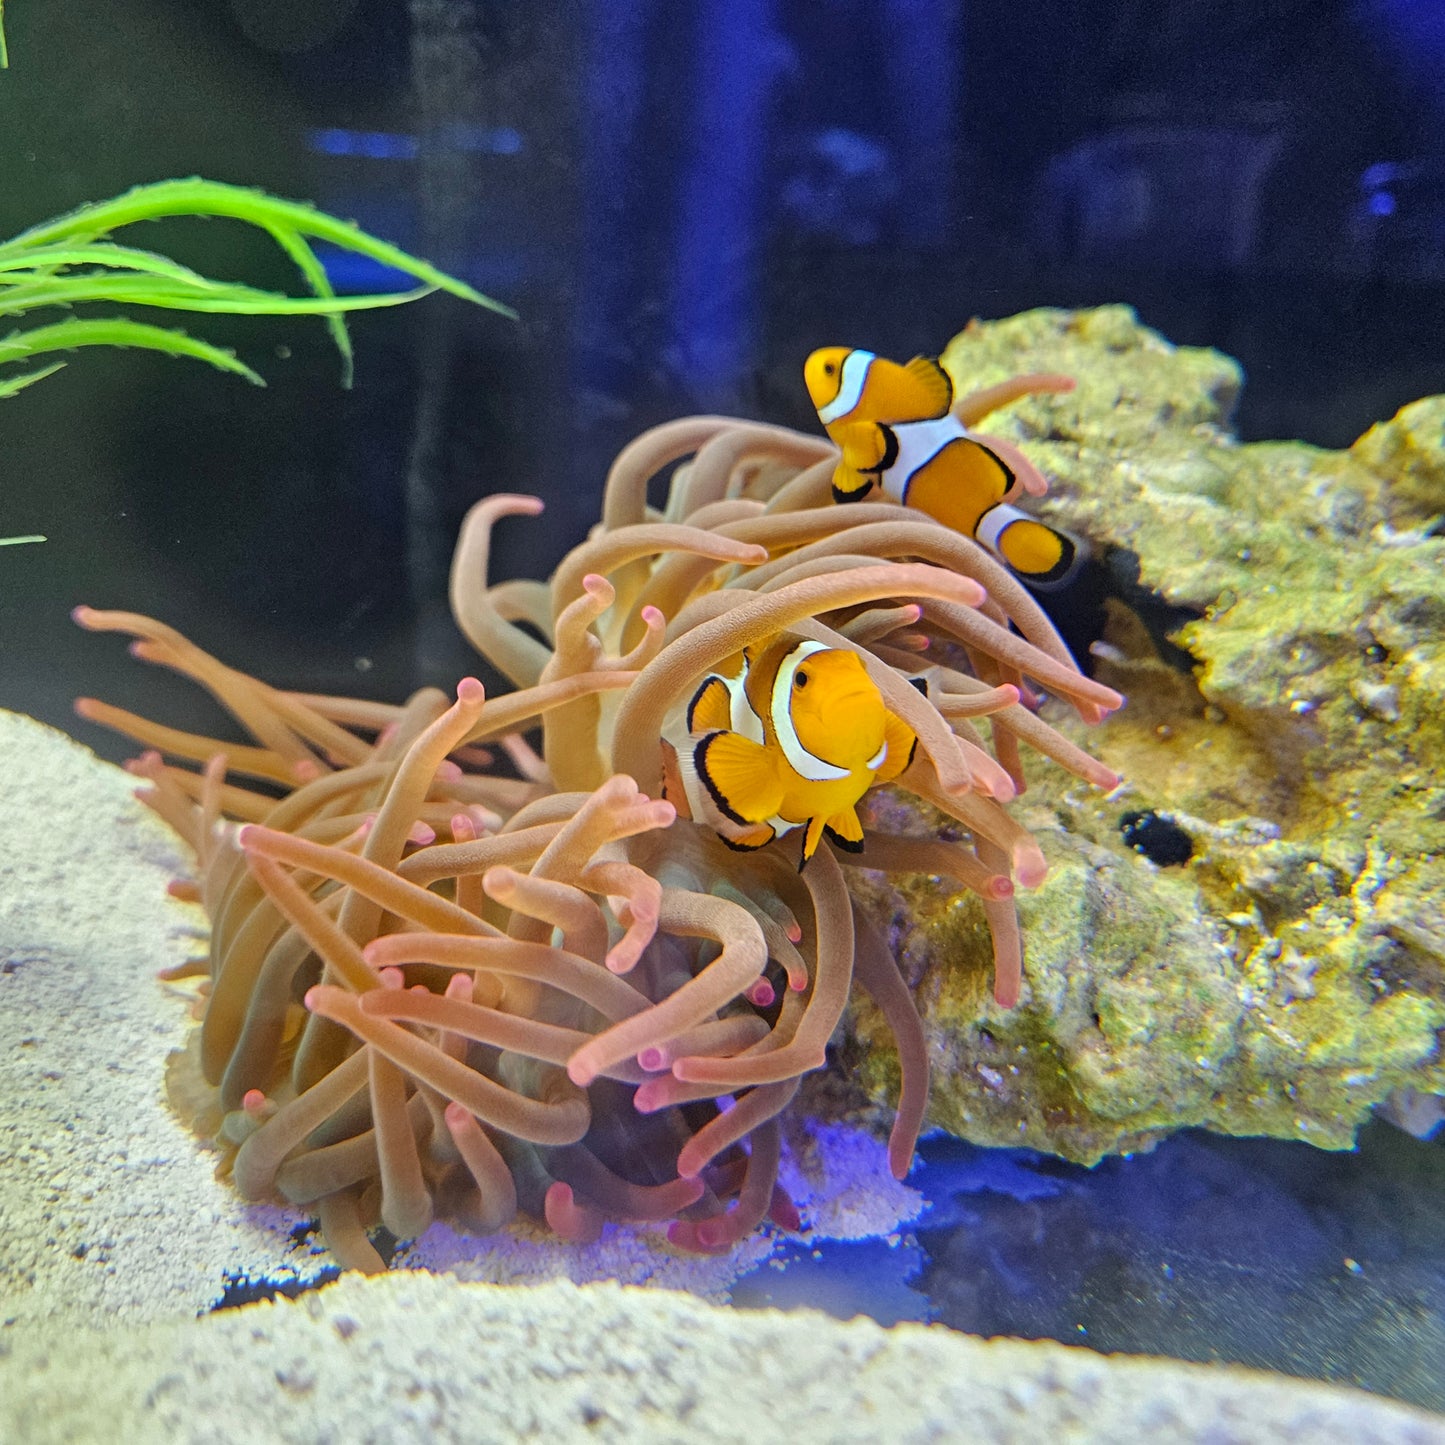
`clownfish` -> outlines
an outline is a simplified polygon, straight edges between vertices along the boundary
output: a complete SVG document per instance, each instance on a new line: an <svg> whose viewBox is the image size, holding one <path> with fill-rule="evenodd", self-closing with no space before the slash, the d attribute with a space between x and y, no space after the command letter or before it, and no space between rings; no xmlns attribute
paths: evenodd
<svg viewBox="0 0 1445 1445"><path fill-rule="evenodd" d="M708 823L729 846L742 851L762 848L780 836L804 827L800 871L814 855L825 834L842 849L861 852L864 836L855 806L870 786L896 778L911 762L917 740L909 727L890 711L859 657L851 651L783 636L737 655L703 680L685 710L686 738L666 745L666 794L683 815Z"/></svg>
<svg viewBox="0 0 1445 1445"><path fill-rule="evenodd" d="M859 349L826 348L811 353L804 366L805 383L820 420L843 454L833 477L833 496L839 502L861 501L876 487L883 497L917 509L982 544L1032 587L1051 589L1066 583L1083 557L1080 543L1003 500L1017 480L1013 469L988 441L970 432L953 413L953 381L938 361L918 356L904 366Z"/></svg>

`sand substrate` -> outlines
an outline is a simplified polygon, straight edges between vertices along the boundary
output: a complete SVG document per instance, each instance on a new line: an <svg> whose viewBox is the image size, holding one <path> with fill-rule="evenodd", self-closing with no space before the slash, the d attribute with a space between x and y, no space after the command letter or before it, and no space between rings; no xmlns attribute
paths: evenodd
<svg viewBox="0 0 1445 1445"><path fill-rule="evenodd" d="M412 1250L408 1262L427 1264L427 1248L467 1279L417 1269L367 1281L351 1275L296 1300L207 1314L229 1277L313 1276L327 1260L292 1232L300 1216L243 1205L213 1177L213 1161L165 1108L163 1060L186 1031L187 992L157 983L156 972L203 947L204 918L163 891L186 861L168 832L131 798L131 780L53 729L0 712L0 1441L505 1441L512 1440L845 1441L856 1440L1314 1442L1445 1442L1445 1420L1358 1393L1234 1369L1100 1355L1081 1348L976 1339L939 1328L837 1322L815 1313L744 1312L710 1305L732 1278L713 1261L691 1262L623 1230L590 1254L511 1236L454 1261L455 1235ZM811 1205L826 1232L842 1235L906 1218L914 1193L903 1189L828 1212L821 1196ZM526 1287L473 1282L550 1274L592 1278L612 1273L694 1292L555 1280Z"/></svg>

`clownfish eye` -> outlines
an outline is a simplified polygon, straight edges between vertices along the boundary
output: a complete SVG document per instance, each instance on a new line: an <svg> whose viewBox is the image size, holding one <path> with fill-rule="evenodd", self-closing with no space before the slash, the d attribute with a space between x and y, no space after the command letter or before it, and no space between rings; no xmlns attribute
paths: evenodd
<svg viewBox="0 0 1445 1445"><path fill-rule="evenodd" d="M824 365L824 371L826 375L831 376L835 374L836 368L834 363L829 362Z"/></svg>
<svg viewBox="0 0 1445 1445"><path fill-rule="evenodd" d="M794 683L795 688L801 689L808 683L808 672L800 670L795 674Z"/></svg>

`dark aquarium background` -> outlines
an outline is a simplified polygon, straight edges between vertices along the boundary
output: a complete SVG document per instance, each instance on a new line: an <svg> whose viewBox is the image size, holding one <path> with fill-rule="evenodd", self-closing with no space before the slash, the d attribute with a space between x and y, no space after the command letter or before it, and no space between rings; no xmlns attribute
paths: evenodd
<svg viewBox="0 0 1445 1445"><path fill-rule="evenodd" d="M445 298L356 318L357 382L347 393L322 323L313 319L197 318L191 329L236 347L271 383L264 391L192 363L135 353L81 352L60 375L5 403L0 534L44 532L47 545L7 551L0 574L0 702L72 729L111 758L126 746L71 717L70 698L90 691L133 707L157 687L106 638L75 634L65 615L76 601L154 612L235 664L284 683L394 697L475 667L442 601L451 539L464 508L485 491L524 490L547 498L543 521L505 523L497 575L543 575L594 517L607 462L625 440L661 418L707 408L813 426L799 365L812 346L857 343L897 357L936 351L973 316L1125 299L1174 342L1219 346L1245 363L1240 433L1342 445L1410 399L1445 388L1445 14L1437 0L785 0L543 0L126 0L12 1L7 13L12 65L0 81L0 235L141 181L196 174L314 201L436 261L519 310L519 324ZM223 275L294 288L288 264L263 237L229 223L192 221L131 234ZM332 279L346 290L388 285L387 275L337 257ZM200 706L176 683L173 718Z"/></svg>
<svg viewBox="0 0 1445 1445"><path fill-rule="evenodd" d="M0 73L0 237L142 181L196 174L312 201L434 261L518 310L516 324L446 297L354 318L356 385L343 391L338 358L319 320L151 317L232 346L269 381L264 391L191 362L97 348L0 407L0 534L44 532L46 544L0 551L0 706L35 714L118 761L133 749L70 712L82 692L192 728L224 726L189 686L132 663L114 637L81 634L67 619L77 602L157 615L236 667L286 686L395 699L479 668L446 613L451 538L467 506L493 490L541 494L544 518L503 523L493 576L544 575L595 518L608 461L639 430L674 415L711 409L813 427L800 364L816 345L861 345L898 358L937 351L973 317L1125 300L1173 342L1220 347L1245 364L1239 432L1342 446L1416 396L1445 390L1445 4L1437 0L215 0L9 0L10 71ZM1378 1126L1361 1155L1186 1136L1148 1157L1084 1171L1035 1159L989 1164L936 1145L916 1180L935 1201L913 1240L909 1279L847 1294L851 1313L906 1289L908 1313L961 1326L1233 1359L1351 1380L1445 1408L1434 1346L1445 1299L1445 1150ZM257 233L217 221L165 223L130 235L211 273L296 290L289 264ZM400 284L386 273L334 256L332 281L346 291ZM839 1277L872 1280L862 1256L838 1258Z"/></svg>

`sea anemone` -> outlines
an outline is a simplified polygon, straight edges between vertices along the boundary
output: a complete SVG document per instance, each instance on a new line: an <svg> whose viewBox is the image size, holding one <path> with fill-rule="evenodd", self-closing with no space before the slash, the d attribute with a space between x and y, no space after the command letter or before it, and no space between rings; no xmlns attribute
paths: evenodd
<svg viewBox="0 0 1445 1445"><path fill-rule="evenodd" d="M1081 674L1032 596L978 545L922 515L890 504L830 504L831 445L781 428L706 416L675 422L637 438L610 470L601 525L545 582L486 582L492 530L499 518L542 511L530 496L488 496L467 515L452 566L451 597L458 626L517 690L492 699L469 677L450 700L426 688L401 707L277 690L227 667L160 623L132 614L76 609L82 627L133 634L136 656L185 672L211 691L253 736L245 747L178 732L85 698L78 710L143 742L144 796L197 853L196 896L213 921L200 1029L171 1069L171 1096L213 1142L242 1196L316 1207L330 1248L351 1268L382 1268L369 1228L412 1238L439 1214L485 1233L524 1211L573 1241L594 1237L606 1221L670 1221L669 1238L690 1251L722 1251L766 1220L796 1228L798 1213L777 1185L781 1113L824 1056L857 979L897 1037L903 1083L888 1154L894 1175L906 1174L927 1103L928 1057L913 1000L877 926L851 901L845 868L938 874L979 895L994 939L995 997L1007 1007L1020 996L1022 950L1012 891L1043 879L1044 855L1004 806L1022 786L1021 742L1103 788L1118 780L1038 717L1033 687L1045 688L1096 721L1122 699ZM780 632L852 651L919 746L895 784L968 831L971 843L866 830L861 855L824 846L801 873L783 843L741 854L663 796L668 734L701 680L727 658ZM661 513L646 504L650 479L683 459Z"/></svg>

